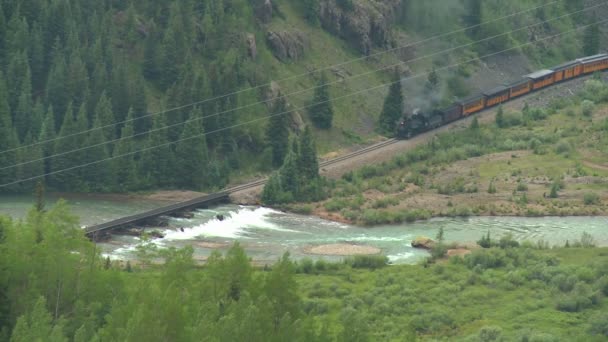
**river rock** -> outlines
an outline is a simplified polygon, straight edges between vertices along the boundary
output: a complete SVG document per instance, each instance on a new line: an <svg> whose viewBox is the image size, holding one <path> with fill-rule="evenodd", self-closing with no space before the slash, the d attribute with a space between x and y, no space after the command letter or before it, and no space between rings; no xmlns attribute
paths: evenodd
<svg viewBox="0 0 608 342"><path fill-rule="evenodd" d="M433 248L435 244L435 241L427 237L422 236L418 236L420 237L416 237L411 243L411 246L415 248L420 248L429 250Z"/></svg>

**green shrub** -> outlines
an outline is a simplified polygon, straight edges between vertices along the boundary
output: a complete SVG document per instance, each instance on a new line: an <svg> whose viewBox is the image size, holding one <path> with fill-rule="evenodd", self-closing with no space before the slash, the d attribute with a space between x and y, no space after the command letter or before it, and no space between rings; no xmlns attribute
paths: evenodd
<svg viewBox="0 0 608 342"><path fill-rule="evenodd" d="M556 145L555 150L555 152L559 154L561 154L569 152L572 150L572 146L568 141L562 140Z"/></svg>
<svg viewBox="0 0 608 342"><path fill-rule="evenodd" d="M517 186L517 191L526 191L528 190L528 186L524 183L523 182L519 182Z"/></svg>
<svg viewBox="0 0 608 342"><path fill-rule="evenodd" d="M388 264L388 257L381 255L359 255L345 259L344 263L354 268L376 269L384 267Z"/></svg>
<svg viewBox="0 0 608 342"><path fill-rule="evenodd" d="M589 205L600 204L600 196L595 193L590 193L585 193L584 196L584 203L585 205Z"/></svg>
<svg viewBox="0 0 608 342"><path fill-rule="evenodd" d="M583 115L589 117L592 115L595 107L595 103L592 101L588 100L584 100L581 104L582 112Z"/></svg>
<svg viewBox="0 0 608 342"><path fill-rule="evenodd" d="M608 314L606 313L600 313L591 319L590 324L589 332L592 334L597 335L608 337Z"/></svg>

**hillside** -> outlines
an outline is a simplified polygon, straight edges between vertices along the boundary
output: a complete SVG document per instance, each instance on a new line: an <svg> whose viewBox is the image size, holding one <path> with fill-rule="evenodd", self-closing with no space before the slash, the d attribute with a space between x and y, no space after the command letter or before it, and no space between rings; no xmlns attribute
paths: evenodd
<svg viewBox="0 0 608 342"><path fill-rule="evenodd" d="M375 125L387 90L381 86L395 74L406 77L510 48L509 54L439 72L440 86L435 95L424 92L425 76L404 82L406 104L410 107L418 106L437 96L442 103L497 82L508 81L539 66L554 64L583 55L583 30L520 48L520 44L564 32L594 20L595 9L564 16L571 12L584 10L582 2L565 0L549 5L539 0L518 0L505 7L499 0L463 2L442 1L424 2L353 0L233 0L140 2L71 0L41 1L7 0L0 5L0 141L0 181L3 192L30 191L36 181L13 183L47 173L44 182L52 190L87 192L119 192L169 188L208 190L271 169L272 148L265 118L275 109L273 97L286 94L290 119L284 123L294 135L311 122L307 106L313 102L313 88L327 79L334 112L332 128L313 130L321 154L376 138ZM537 9L470 30L460 29L542 5ZM551 21L476 44L471 42L544 21ZM415 42L452 30L459 33L413 46ZM465 44L469 45L442 55L436 52ZM466 16L477 7L479 16ZM434 52L433 58L421 58ZM392 53L379 53L392 48Z"/></svg>

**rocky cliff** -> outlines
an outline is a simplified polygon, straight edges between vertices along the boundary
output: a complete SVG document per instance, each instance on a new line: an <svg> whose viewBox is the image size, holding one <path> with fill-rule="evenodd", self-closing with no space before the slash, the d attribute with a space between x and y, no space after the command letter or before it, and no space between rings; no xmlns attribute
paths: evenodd
<svg viewBox="0 0 608 342"><path fill-rule="evenodd" d="M385 46L390 43L391 37L391 28L397 19L397 13L399 13L403 2L402 0L385 0L381 1L369 0L364 1L352 0L352 6L344 7L346 6L338 4L345 2L337 0L321 0L319 6L319 19L323 28L347 41L355 48L359 51L365 54L369 54L374 46L380 47Z"/></svg>

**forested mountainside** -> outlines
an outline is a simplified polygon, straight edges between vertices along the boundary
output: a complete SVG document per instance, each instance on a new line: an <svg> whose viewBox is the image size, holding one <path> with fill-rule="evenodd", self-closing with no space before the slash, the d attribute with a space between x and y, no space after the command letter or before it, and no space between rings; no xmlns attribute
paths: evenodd
<svg viewBox="0 0 608 342"><path fill-rule="evenodd" d="M132 1L90 0L7 0L0 2L0 183L2 192L30 191L36 181L14 183L44 174L47 186L54 190L94 192L129 191L162 188L206 189L223 187L231 178L269 171L277 153L286 153L290 134L297 134L311 122L321 151L359 142L373 135L386 89L380 88L351 97L346 95L388 82L395 73L406 76L513 47L511 54L524 53L529 67L553 63L583 55L583 30L517 49L518 45L542 37L561 33L593 21L600 9L581 11L596 2L561 0L549 5L540 0L486 1L474 0L461 1L281 0ZM437 95L446 100L475 91L474 77L481 64L465 65L453 71L441 73ZM424 45L411 46L384 54L375 53L541 5L536 10L451 35ZM420 102L424 78L406 86L405 102ZM552 21L472 45L477 40L548 20ZM267 126L266 116L291 110L277 125ZM285 111L273 107L274 97L295 92L284 101ZM467 47L425 59L421 56L468 43ZM301 107L332 98L337 99L311 111ZM367 55L374 57L322 70L323 68ZM306 90L328 82L332 85L314 90ZM416 58L415 64L404 62Z"/></svg>

